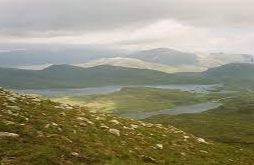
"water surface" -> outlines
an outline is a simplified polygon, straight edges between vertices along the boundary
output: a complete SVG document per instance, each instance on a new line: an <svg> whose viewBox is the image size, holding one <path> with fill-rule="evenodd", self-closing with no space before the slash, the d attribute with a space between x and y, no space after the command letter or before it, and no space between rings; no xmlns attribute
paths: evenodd
<svg viewBox="0 0 254 165"><path fill-rule="evenodd" d="M130 118L139 120L148 118L154 116L163 114L170 115L176 115L188 113L199 113L217 108L222 105L222 104L218 102L214 102L210 101L208 102L206 102L192 105L180 106L174 107L176 108L162 110L149 112L142 112L128 113L124 113L118 114L121 116Z"/></svg>
<svg viewBox="0 0 254 165"><path fill-rule="evenodd" d="M20 93L29 94L37 94L45 96L80 96L100 94L107 94L119 91L123 88L126 87L147 87L163 89L179 89L179 90L192 92L203 93L209 92L211 90L215 89L220 86L219 84L209 85L203 85L183 84L175 84L173 85L159 85L139 86L109 86L103 87L83 88L79 88L71 89L73 88L55 89L51 89L31 90L15 90Z"/></svg>

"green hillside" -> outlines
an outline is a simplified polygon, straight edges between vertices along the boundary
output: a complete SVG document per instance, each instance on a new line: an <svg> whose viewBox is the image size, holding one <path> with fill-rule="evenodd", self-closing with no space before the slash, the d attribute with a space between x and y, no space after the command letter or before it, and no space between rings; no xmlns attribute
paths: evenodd
<svg viewBox="0 0 254 165"><path fill-rule="evenodd" d="M203 72L203 76L214 80L217 81L223 82L224 84L232 87L233 88L241 88L254 87L254 64L234 63L230 64L229 64L214 68L208 69L207 71Z"/></svg>
<svg viewBox="0 0 254 165"><path fill-rule="evenodd" d="M193 133L195 135L219 142L225 143L227 144L250 148L250 149L254 150L254 122L254 92L240 92L224 94L211 94L210 98L215 99L225 98L220 100L223 104L223 105L216 109L196 114L185 114L172 116L166 115L155 116L148 119L146 121L157 123L160 123L166 126L166 125L170 124L182 129L185 131Z"/></svg>
<svg viewBox="0 0 254 165"><path fill-rule="evenodd" d="M109 66L105 65L88 68L84 68L68 65L53 65L43 70L39 70L35 71L31 70L25 70L4 68L0 68L0 85L7 88L35 89L50 88L73 88L96 87L100 86L121 85L141 85L145 84L149 85L154 84L185 83L209 83L205 80L200 80L197 76L196 78L178 75L170 74L152 70L142 69L127 68L114 66Z"/></svg>
<svg viewBox="0 0 254 165"><path fill-rule="evenodd" d="M253 87L254 81L254 64L229 64L220 67L214 68L204 72L198 73L181 73L169 74L157 71L145 69L127 68L116 66L103 65L89 68L85 68L68 65L54 65L42 70L27 70L4 68L0 68L0 85L7 88L31 89L54 88L79 88L92 87L116 85L147 85L160 84L158 85L167 84L207 84L222 83L230 87L238 88Z"/></svg>
<svg viewBox="0 0 254 165"><path fill-rule="evenodd" d="M139 164L176 164L215 165L220 164L251 165L254 160L253 156L254 152L247 149L242 149L210 141L205 140L184 132L171 126L164 127L158 124L153 124L122 118L107 114L90 112L84 107L65 105L53 102L46 99L18 94L0 89L0 98L0 163L5 165L18 164L80 164L106 164L110 165L117 164Z"/></svg>
<svg viewBox="0 0 254 165"><path fill-rule="evenodd" d="M115 85L136 84L153 83L160 80L163 81L167 78L167 74L155 71L134 69L118 67L106 66L100 66L86 69L84 68L67 65L54 65L50 67L43 70L37 71L26 70L8 69L0 69L0 84L5 87L16 88L76 88L85 87L100 86Z"/></svg>

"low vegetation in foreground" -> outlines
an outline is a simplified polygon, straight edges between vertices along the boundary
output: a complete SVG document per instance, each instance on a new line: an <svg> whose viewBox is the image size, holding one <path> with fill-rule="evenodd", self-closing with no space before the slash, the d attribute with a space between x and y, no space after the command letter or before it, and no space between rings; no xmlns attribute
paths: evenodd
<svg viewBox="0 0 254 165"><path fill-rule="evenodd" d="M68 102L71 104L77 104L86 106L93 110L103 112L117 113L130 112L145 112L154 111L173 108L173 107L181 105L188 105L197 103L202 102L207 99L201 94L191 93L178 90L165 89L140 87L126 87L121 89L121 91L110 94L103 95L83 96L64 97L56 98L52 99L59 102Z"/></svg>
<svg viewBox="0 0 254 165"><path fill-rule="evenodd" d="M184 132L171 126L163 126L159 124L154 124L122 118L113 115L100 113L93 113L82 107L78 106L73 106L56 103L49 100L39 98L25 95L19 95L15 93L0 89L0 96L0 163L4 165L15 164L100 164L187 164L202 165L206 164L251 165L254 161L254 152L243 148L229 146L200 138Z"/></svg>

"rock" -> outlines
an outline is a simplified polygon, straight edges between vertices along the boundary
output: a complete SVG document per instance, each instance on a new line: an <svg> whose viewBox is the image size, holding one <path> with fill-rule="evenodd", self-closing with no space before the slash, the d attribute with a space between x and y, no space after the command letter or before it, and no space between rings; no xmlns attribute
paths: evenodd
<svg viewBox="0 0 254 165"><path fill-rule="evenodd" d="M79 153L75 152L71 152L71 155L74 156L78 157L79 155Z"/></svg>
<svg viewBox="0 0 254 165"><path fill-rule="evenodd" d="M208 154L208 152L203 150L200 150L201 153L205 153Z"/></svg>
<svg viewBox="0 0 254 165"><path fill-rule="evenodd" d="M203 143L207 144L207 142L202 138L197 138L197 140L199 143Z"/></svg>
<svg viewBox="0 0 254 165"><path fill-rule="evenodd" d="M95 120L105 121L106 119L103 117L98 116L94 118L96 119Z"/></svg>
<svg viewBox="0 0 254 165"><path fill-rule="evenodd" d="M124 129L133 130L133 129L129 127L123 126Z"/></svg>
<svg viewBox="0 0 254 165"><path fill-rule="evenodd" d="M154 124L148 123L141 123L142 125L149 128L154 126Z"/></svg>
<svg viewBox="0 0 254 165"><path fill-rule="evenodd" d="M88 119L84 117L77 117L78 120L84 121L88 123L89 124L93 125L94 123Z"/></svg>
<svg viewBox="0 0 254 165"><path fill-rule="evenodd" d="M159 149L163 150L161 149L163 149L163 145L161 144L156 144L156 148Z"/></svg>
<svg viewBox="0 0 254 165"><path fill-rule="evenodd" d="M135 129L138 128L138 125L131 124L130 127L131 128Z"/></svg>
<svg viewBox="0 0 254 165"><path fill-rule="evenodd" d="M44 127L45 129L46 127L46 129L50 127L50 124L46 124Z"/></svg>
<svg viewBox="0 0 254 165"><path fill-rule="evenodd" d="M5 137L10 137L14 138L19 137L19 135L15 133L4 132L0 132L0 138Z"/></svg>
<svg viewBox="0 0 254 165"><path fill-rule="evenodd" d="M109 121L109 122L117 125L121 123L120 122L114 119L112 120Z"/></svg>
<svg viewBox="0 0 254 165"><path fill-rule="evenodd" d="M52 121L52 125L57 127L59 125L57 124L53 122Z"/></svg>
<svg viewBox="0 0 254 165"><path fill-rule="evenodd" d="M84 123L80 123L78 124L82 127L86 127L88 125Z"/></svg>
<svg viewBox="0 0 254 165"><path fill-rule="evenodd" d="M67 115L63 112L61 112L60 115L65 116Z"/></svg>
<svg viewBox="0 0 254 165"><path fill-rule="evenodd" d="M183 136L184 139L189 139L191 137L187 136Z"/></svg>
<svg viewBox="0 0 254 165"><path fill-rule="evenodd" d="M36 102L40 102L42 101L38 98L33 98L32 101Z"/></svg>
<svg viewBox="0 0 254 165"><path fill-rule="evenodd" d="M186 156L186 153L183 152L179 153L183 156Z"/></svg>
<svg viewBox="0 0 254 165"><path fill-rule="evenodd" d="M120 131L116 129L109 129L109 131L112 135L113 134L117 136L120 136Z"/></svg>
<svg viewBox="0 0 254 165"><path fill-rule="evenodd" d="M104 124L101 124L100 128L106 129L110 128Z"/></svg>

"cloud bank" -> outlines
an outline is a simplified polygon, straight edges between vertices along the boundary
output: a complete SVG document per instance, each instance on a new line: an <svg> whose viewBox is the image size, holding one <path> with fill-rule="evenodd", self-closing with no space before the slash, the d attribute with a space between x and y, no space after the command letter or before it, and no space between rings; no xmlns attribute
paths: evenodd
<svg viewBox="0 0 254 165"><path fill-rule="evenodd" d="M164 0L80 0L24 0L20 1L16 0L0 0L0 43L7 43L50 44L83 44L106 45L129 49L138 49L158 47L170 47L192 51L226 51L246 53L254 53L252 46L254 42L254 0L248 0Z"/></svg>

